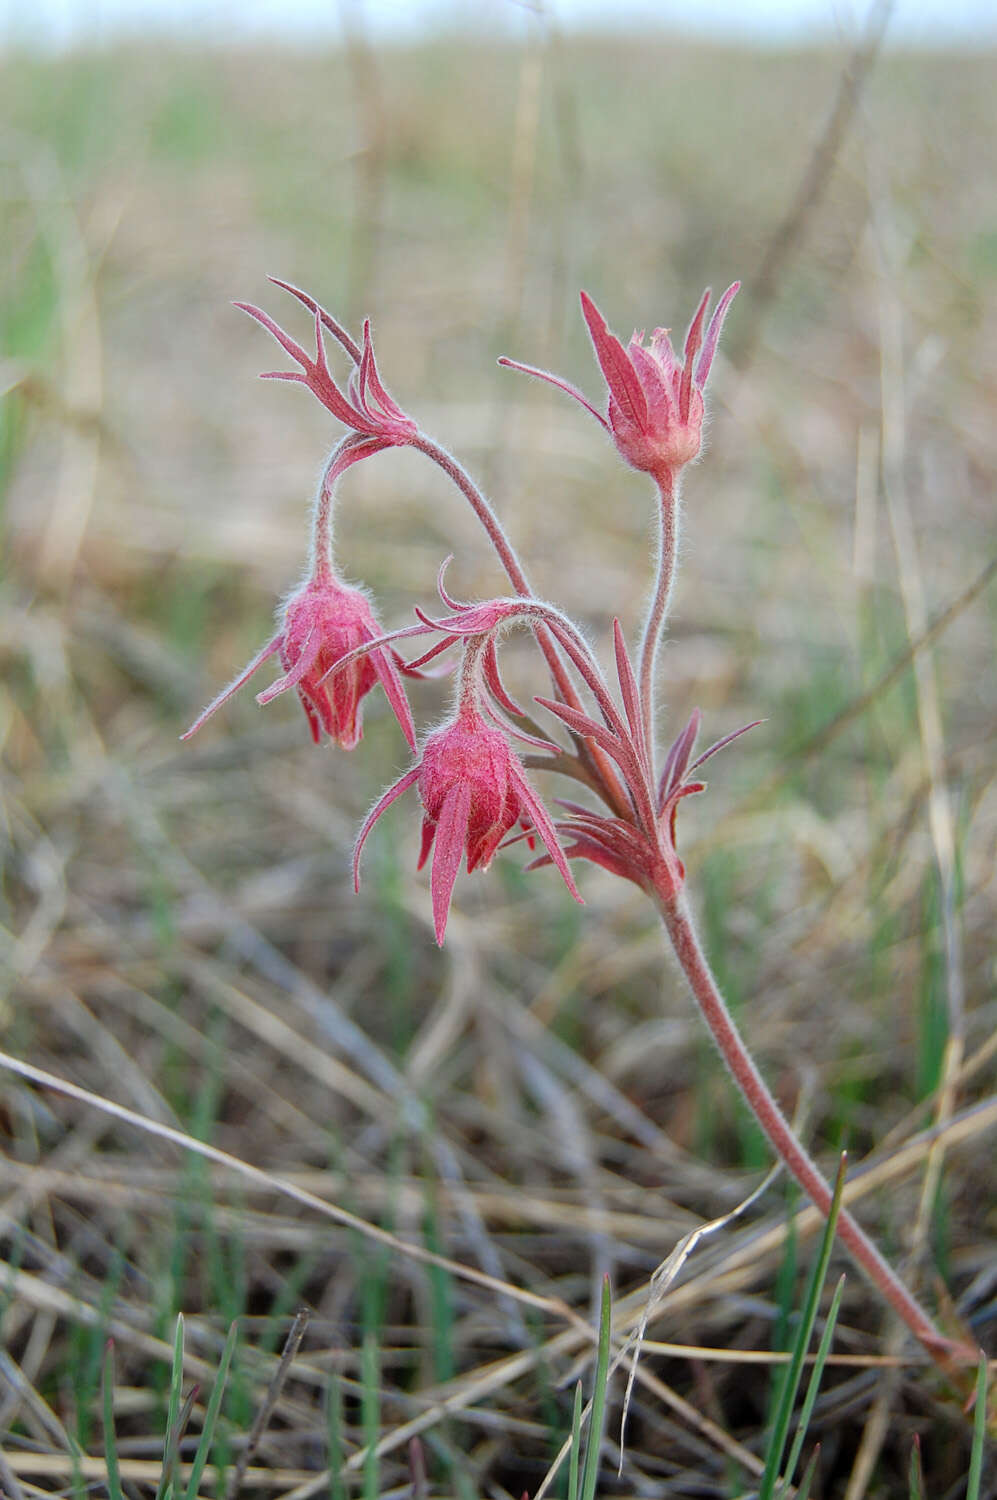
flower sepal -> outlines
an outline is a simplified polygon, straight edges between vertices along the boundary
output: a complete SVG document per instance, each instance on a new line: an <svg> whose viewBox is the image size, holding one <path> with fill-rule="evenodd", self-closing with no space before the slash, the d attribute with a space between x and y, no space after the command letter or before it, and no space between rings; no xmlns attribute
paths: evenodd
<svg viewBox="0 0 997 1500"><path fill-rule="evenodd" d="M443 945L453 890L462 859L468 872L487 868L499 847L517 823L524 828L526 838L538 838L576 900L581 901L551 817L528 781L521 764L500 729L489 726L475 709L463 706L447 724L427 736L420 759L376 803L362 825L355 846L353 867L355 887L359 890L359 863L363 847L373 826L388 807L413 785L417 785L424 810L418 868L423 868L432 853L431 887L435 935L439 944Z"/></svg>

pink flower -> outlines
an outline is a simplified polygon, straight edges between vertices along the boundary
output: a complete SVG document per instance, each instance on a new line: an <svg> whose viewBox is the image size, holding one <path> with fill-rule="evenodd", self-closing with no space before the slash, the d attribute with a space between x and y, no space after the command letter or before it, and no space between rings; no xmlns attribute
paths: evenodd
<svg viewBox="0 0 997 1500"><path fill-rule="evenodd" d="M345 749L352 749L362 736L360 701L379 681L411 748L415 748L414 723L394 655L382 646L352 660L338 673L336 663L357 648L380 637L381 629L365 593L325 573L310 579L292 595L285 606L282 627L233 682L219 694L181 738L189 739L272 655L279 654L285 673L256 698L262 705L295 687L317 744L323 731Z"/></svg>
<svg viewBox="0 0 997 1500"><path fill-rule="evenodd" d="M417 425L403 412L384 387L379 375L372 345L369 320L365 320L362 346L358 346L342 327L309 295L284 282L271 278L305 305L314 315L316 354L314 358L262 310L251 304L237 302L236 306L258 321L302 368L302 372L268 371L261 378L303 383L335 417L365 441L361 456L367 456L389 446L407 444L417 436ZM345 394L333 379L327 363L322 330L324 326L333 334L353 360L355 367L349 378Z"/></svg>
<svg viewBox="0 0 997 1500"><path fill-rule="evenodd" d="M466 854L466 869L487 868L500 844L519 822L529 833L538 836L575 898L581 900L557 837L553 821L527 780L521 765L501 731L486 724L476 709L462 706L450 722L427 737L420 761L383 794L367 817L359 833L354 854L354 882L359 890L359 860L365 840L380 815L411 786L417 784L424 809L421 849L417 867L421 869L433 850L431 885L435 930L438 943L443 944L452 893L462 857Z"/></svg>
<svg viewBox="0 0 997 1500"><path fill-rule="evenodd" d="M654 474L676 470L699 456L704 414L703 394L726 314L740 284L735 282L719 301L704 339L703 328L710 297L709 288L704 294L684 341L684 360L680 363L672 348L667 329L655 329L648 348L644 347L644 332L635 333L626 348L611 331L589 295L581 293L582 310L609 393L607 416L603 416L577 388L553 374L504 358L498 362L550 382L580 401L613 437L621 456L634 468Z"/></svg>

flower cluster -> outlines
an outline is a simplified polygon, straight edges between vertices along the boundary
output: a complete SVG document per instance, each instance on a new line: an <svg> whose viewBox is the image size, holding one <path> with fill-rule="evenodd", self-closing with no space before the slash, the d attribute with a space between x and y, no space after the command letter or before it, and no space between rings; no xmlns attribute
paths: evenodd
<svg viewBox="0 0 997 1500"><path fill-rule="evenodd" d="M435 935L442 944L458 870L486 869L502 845L524 839L536 854L528 868L551 864L580 901L568 861L582 857L665 898L680 889L685 873L674 844L678 802L705 786L692 775L732 734L692 761L698 712L675 742L656 781L650 687L637 676L620 622L614 623L615 685L611 687L581 632L561 611L531 596L523 571L487 503L456 463L428 441L388 392L378 372L368 321L358 342L305 292L278 281L312 314L315 337L314 356L255 305L236 304L268 330L299 369L267 372L265 378L302 383L347 430L327 462L314 507L310 570L282 607L278 630L235 680L219 693L182 738L191 737L270 657L278 657L283 673L256 697L263 705L294 688L316 743L324 736L350 750L361 740L362 700L379 684L416 760L379 799L360 828L353 861L357 885L361 851L376 822L403 792L416 787L424 809L418 869L432 857L431 890ZM517 593L476 604L458 603L437 580L446 613L439 619L417 609L418 624L385 634L365 591L344 582L333 563L332 523L336 485L352 465L391 446L411 445L439 461L473 505L498 551ZM625 350L588 296L582 293L582 310L609 393L605 417L561 378L506 359L502 362L552 382L584 403L611 435L627 463L656 475L677 470L700 452L704 388L736 283L721 300L704 335L709 292L702 298L684 343L684 362L677 361L665 330L655 330L648 349L638 333ZM527 717L504 688L497 663L500 638L512 625L532 631L552 673L555 694L534 699L570 736L571 748L527 728ZM402 676L420 676L433 658L452 647L459 652L453 716L419 745ZM603 806L560 800L556 821L531 784L513 739L535 751L528 764L562 772L589 787ZM353 364L345 386L333 379L324 347L329 333ZM439 639L416 660L406 663L396 649L402 640L429 632Z"/></svg>

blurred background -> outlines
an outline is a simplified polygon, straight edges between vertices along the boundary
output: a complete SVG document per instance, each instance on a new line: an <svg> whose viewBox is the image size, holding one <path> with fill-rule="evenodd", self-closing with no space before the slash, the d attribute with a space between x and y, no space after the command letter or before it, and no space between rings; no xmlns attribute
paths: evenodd
<svg viewBox="0 0 997 1500"><path fill-rule="evenodd" d="M686 480L683 561L663 668L663 738L701 706L710 741L757 717L767 722L711 765L710 793L682 806L679 842L716 970L767 1073L823 1162L841 1145L876 1165L859 1211L934 1306L993 1348L994 828L994 525L997 233L993 172L997 38L989 4L593 4L172 5L103 2L0 11L0 324L2 1044L5 1051L314 1190L412 1238L588 1313L600 1272L635 1290L691 1225L733 1206L759 1179L769 1155L733 1096L639 892L584 869L584 910L513 850L458 884L446 951L435 947L412 798L397 805L369 841L359 898L348 875L355 827L408 755L380 694L370 696L359 750L315 749L290 695L261 710L246 690L184 747L178 734L271 634L274 606L302 574L314 482L339 430L302 388L255 380L284 357L230 302L256 301L306 343L310 320L267 276L303 286L355 331L371 316L383 376L402 406L478 475L543 594L575 614L604 653L614 614L634 632L649 577L651 496L579 406L495 364L501 353L554 370L603 400L576 298L586 287L617 331L685 326L704 287L743 280L711 381L709 450ZM454 1424L428 1427L432 1484L463 1493L532 1494L570 1423L569 1362L543 1343L559 1326L398 1257L373 1257L308 1214L73 1102L5 1076L2 1101L6 1345L23 1381L2 1407L2 1443L24 1485L60 1487L74 1442L93 1453L100 1351L113 1322L135 1463L152 1454L170 1319L186 1310L192 1351L210 1361L232 1315L245 1318L232 1432L240 1431L286 1316L302 1297L316 1310L302 1377L263 1465L276 1473L322 1468L313 1412L330 1369L346 1380L344 1453L357 1456L372 1419L351 1381L373 1384L382 1436L513 1348L533 1359ZM371 589L388 627L433 604L438 563L455 553L447 585L463 598L501 591L503 582L467 505L418 455L393 451L351 470L341 487L336 538L342 570ZM827 1493L902 1492L915 1431L938 1496L964 1474L968 1439L958 1402L920 1368L883 1388L875 1370L838 1370L818 1411ZM728 1446L645 1391L634 1414L624 1493L731 1493L750 1480L771 1386L728 1365L657 1355L647 1365L707 1412ZM730 1231L651 1331L679 1343L781 1349L799 1276L795 1250L757 1237L787 1216L778 1187L749 1227ZM852 1275L841 1338L850 1355L897 1352L883 1309ZM505 660L518 697L546 690L528 644L512 641ZM446 712L446 682L413 689L423 726ZM402 1441L384 1457L381 1490L409 1482ZM368 1335L381 1355L374 1377L358 1363Z"/></svg>

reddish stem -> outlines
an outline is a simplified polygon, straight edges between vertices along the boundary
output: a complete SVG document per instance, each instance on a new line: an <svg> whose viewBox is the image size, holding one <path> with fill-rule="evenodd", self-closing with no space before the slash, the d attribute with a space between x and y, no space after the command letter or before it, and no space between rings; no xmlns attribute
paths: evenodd
<svg viewBox="0 0 997 1500"><path fill-rule="evenodd" d="M466 498L483 526L516 592L527 597L532 594L526 576L513 547L488 501L456 458L427 436L420 432L410 445L428 457L442 469Z"/></svg>
<svg viewBox="0 0 997 1500"><path fill-rule="evenodd" d="M533 592L515 551L490 504L458 460L439 444L420 432L410 444L439 466L466 498L485 530L517 594L532 598ZM584 741L583 747L595 772L607 804L619 816L627 816L629 809L628 800L609 757L590 741ZM556 689L565 703L580 710L582 705L547 626L537 629L537 639L543 653Z"/></svg>
<svg viewBox="0 0 997 1500"><path fill-rule="evenodd" d="M312 577L318 581L327 581L333 576L333 517L334 501L333 486L328 483L328 475L339 455L338 445L327 462L315 500L312 524Z"/></svg>
<svg viewBox="0 0 997 1500"><path fill-rule="evenodd" d="M798 1140L758 1070L726 1006L698 940L686 898L682 892L670 896L660 895L657 902L676 954L711 1033L752 1114L783 1162L820 1211L827 1216L832 1200L832 1189ZM957 1361L975 1363L979 1353L967 1345L946 1338L847 1210L841 1209L836 1232L864 1272L937 1363L946 1367Z"/></svg>
<svg viewBox="0 0 997 1500"><path fill-rule="evenodd" d="M639 690L644 722L645 737L651 759L652 781L654 773L654 678L657 655L666 619L675 576L679 522L679 485L676 471L666 467L654 476L659 492L659 541L655 585L642 632L639 661Z"/></svg>

